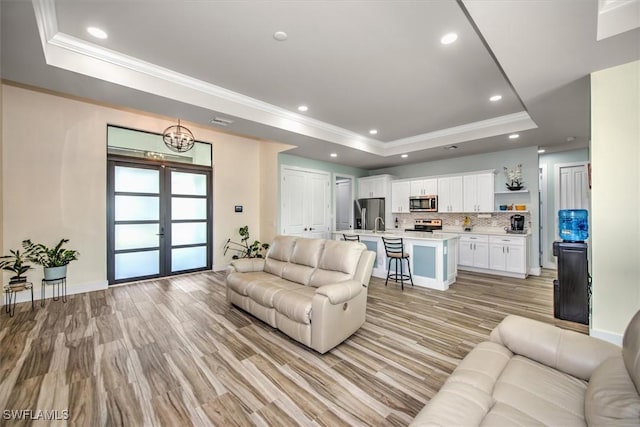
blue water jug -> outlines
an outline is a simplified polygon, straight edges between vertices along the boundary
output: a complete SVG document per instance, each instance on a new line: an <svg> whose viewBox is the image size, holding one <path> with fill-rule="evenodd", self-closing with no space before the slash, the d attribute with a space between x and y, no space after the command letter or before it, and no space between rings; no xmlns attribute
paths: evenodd
<svg viewBox="0 0 640 427"><path fill-rule="evenodd" d="M559 210L559 237L566 242L582 242L588 238L588 211L584 209L567 209L563 210Z"/></svg>

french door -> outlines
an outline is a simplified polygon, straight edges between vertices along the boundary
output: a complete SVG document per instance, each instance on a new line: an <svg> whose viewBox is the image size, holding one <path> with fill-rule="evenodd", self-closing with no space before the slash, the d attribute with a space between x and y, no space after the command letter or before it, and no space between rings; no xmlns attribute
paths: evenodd
<svg viewBox="0 0 640 427"><path fill-rule="evenodd" d="M114 160L108 161L108 279L111 284L201 270L211 269L211 170L206 168L202 169Z"/></svg>

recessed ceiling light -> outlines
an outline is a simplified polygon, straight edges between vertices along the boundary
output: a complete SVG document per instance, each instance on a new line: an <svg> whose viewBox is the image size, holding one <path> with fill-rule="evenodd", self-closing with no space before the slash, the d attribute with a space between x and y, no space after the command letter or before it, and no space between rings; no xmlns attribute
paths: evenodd
<svg viewBox="0 0 640 427"><path fill-rule="evenodd" d="M103 30L99 28L95 27L87 27L87 32L92 36L99 39L104 39L108 38L108 37L107 33Z"/></svg>
<svg viewBox="0 0 640 427"><path fill-rule="evenodd" d="M571 142L575 140L576 138L574 136L570 136L566 138L566 140L567 142Z"/></svg>
<svg viewBox="0 0 640 427"><path fill-rule="evenodd" d="M544 149L538 149L537 152L539 154L545 153L546 150Z"/></svg>
<svg viewBox="0 0 640 427"><path fill-rule="evenodd" d="M376 135L378 132L378 130L376 129L373 129L369 130L369 133L372 135Z"/></svg>
<svg viewBox="0 0 640 427"><path fill-rule="evenodd" d="M444 35L440 40L443 45L447 45L453 43L457 40L458 36L456 33L451 32Z"/></svg>
<svg viewBox="0 0 640 427"><path fill-rule="evenodd" d="M444 147L445 149L450 150L454 150L458 148L457 146L453 145Z"/></svg>
<svg viewBox="0 0 640 427"><path fill-rule="evenodd" d="M287 33L283 31L276 31L273 35L274 39L278 41L285 41L288 37Z"/></svg>
<svg viewBox="0 0 640 427"><path fill-rule="evenodd" d="M330 156L334 158L338 156L337 153L331 153Z"/></svg>
<svg viewBox="0 0 640 427"><path fill-rule="evenodd" d="M513 140L514 139L518 139L520 135L516 133L512 134L510 134L508 138Z"/></svg>
<svg viewBox="0 0 640 427"><path fill-rule="evenodd" d="M489 98L489 100L492 102L496 102L501 100L502 98L502 96L500 95L494 95Z"/></svg>
<svg viewBox="0 0 640 427"><path fill-rule="evenodd" d="M309 111L308 110L308 106L304 105L301 105L297 107L298 111L303 112Z"/></svg>
<svg viewBox="0 0 640 427"><path fill-rule="evenodd" d="M407 158L408 156L408 154L403 154L402 153L401 158Z"/></svg>

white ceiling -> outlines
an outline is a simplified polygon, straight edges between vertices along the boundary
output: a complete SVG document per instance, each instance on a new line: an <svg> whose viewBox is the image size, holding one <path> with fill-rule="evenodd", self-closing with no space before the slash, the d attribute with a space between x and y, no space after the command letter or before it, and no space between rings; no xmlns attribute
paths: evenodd
<svg viewBox="0 0 640 427"><path fill-rule="evenodd" d="M640 58L640 30L634 29L596 42L598 5L595 0L517 1L484 0L374 1L282 1L138 2L37 0L1 2L2 78L22 83L209 125L214 116L234 120L225 131L293 144L292 154L361 167L372 168L535 145L552 151L587 146L589 137L589 72ZM107 40L97 40L86 33L86 26L98 26L110 34ZM460 36L453 45L441 45L439 37L453 30ZM273 37L274 31L286 31L288 39L279 43ZM487 100L496 93L504 98L495 104ZM301 103L310 106L305 114L295 110ZM520 132L519 140L508 141L507 134ZM377 135L368 134L371 128L379 129ZM334 160L328 156L331 151L339 154ZM444 149L455 143L457 150Z"/></svg>

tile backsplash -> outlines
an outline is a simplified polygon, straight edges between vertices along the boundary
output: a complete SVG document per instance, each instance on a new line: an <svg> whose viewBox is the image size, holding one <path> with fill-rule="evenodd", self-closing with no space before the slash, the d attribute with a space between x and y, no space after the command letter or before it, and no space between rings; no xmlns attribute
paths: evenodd
<svg viewBox="0 0 640 427"><path fill-rule="evenodd" d="M510 211L493 212L488 214L468 213L453 213L431 212L412 213L400 214L393 214L393 225L386 228L392 228L396 226L396 220L399 229L413 228L416 219L442 219L444 229L448 227L462 226L465 216L470 218L472 227L483 228L502 228L510 226L510 217L515 214L521 214L525 216L525 228L531 229L531 217L529 212L523 212L512 210ZM490 215L490 218L478 218L478 215Z"/></svg>

